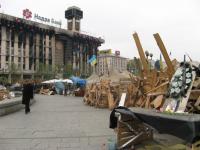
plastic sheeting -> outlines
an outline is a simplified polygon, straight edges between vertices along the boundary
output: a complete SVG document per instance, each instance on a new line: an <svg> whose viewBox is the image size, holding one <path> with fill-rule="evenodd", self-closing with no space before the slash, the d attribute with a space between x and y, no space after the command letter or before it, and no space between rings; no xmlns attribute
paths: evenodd
<svg viewBox="0 0 200 150"><path fill-rule="evenodd" d="M65 87L64 83L60 82L55 82L55 89L58 94L63 94L64 89L65 91Z"/></svg>
<svg viewBox="0 0 200 150"><path fill-rule="evenodd" d="M78 77L73 76L70 78L73 82L75 86L76 85L79 87L84 87L86 84L86 80L84 79L82 79Z"/></svg>

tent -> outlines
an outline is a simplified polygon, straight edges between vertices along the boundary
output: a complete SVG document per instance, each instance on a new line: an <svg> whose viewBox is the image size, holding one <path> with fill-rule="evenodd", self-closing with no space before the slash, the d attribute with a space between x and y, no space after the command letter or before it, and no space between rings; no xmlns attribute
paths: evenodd
<svg viewBox="0 0 200 150"><path fill-rule="evenodd" d="M66 83L73 84L73 81L69 79L63 79L62 82Z"/></svg>
<svg viewBox="0 0 200 150"><path fill-rule="evenodd" d="M59 82L62 82L62 80L60 79L51 79L53 80L48 80L41 83L48 84Z"/></svg>

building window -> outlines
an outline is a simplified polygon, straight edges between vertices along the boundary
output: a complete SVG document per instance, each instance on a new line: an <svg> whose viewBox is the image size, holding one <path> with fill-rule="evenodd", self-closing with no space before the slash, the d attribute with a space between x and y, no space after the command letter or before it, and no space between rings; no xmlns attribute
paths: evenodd
<svg viewBox="0 0 200 150"><path fill-rule="evenodd" d="M21 48L22 42L18 42L18 48Z"/></svg>
<svg viewBox="0 0 200 150"><path fill-rule="evenodd" d="M2 35L2 31L0 26L0 42L1 44Z"/></svg>
<svg viewBox="0 0 200 150"><path fill-rule="evenodd" d="M36 46L34 46L34 58L36 58Z"/></svg>
<svg viewBox="0 0 200 150"><path fill-rule="evenodd" d="M36 70L36 59L34 57L34 70Z"/></svg>
<svg viewBox="0 0 200 150"><path fill-rule="evenodd" d="M15 34L14 33L16 32L12 31L11 32L11 41L14 41L14 36Z"/></svg>
<svg viewBox="0 0 200 150"><path fill-rule="evenodd" d="M10 31L7 27L6 34L6 38L8 42L10 39Z"/></svg>
<svg viewBox="0 0 200 150"><path fill-rule="evenodd" d="M76 21L75 24L75 28L78 32L80 29L80 21Z"/></svg>
<svg viewBox="0 0 200 150"><path fill-rule="evenodd" d="M11 47L14 47L14 42L12 40L11 44Z"/></svg>
<svg viewBox="0 0 200 150"><path fill-rule="evenodd" d="M6 44L6 49L9 49L10 45L9 46L9 41L7 41Z"/></svg>
<svg viewBox="0 0 200 150"><path fill-rule="evenodd" d="M6 62L10 61L9 60L9 56L6 56Z"/></svg>
<svg viewBox="0 0 200 150"><path fill-rule="evenodd" d="M25 52L25 48L23 51L23 55L24 57L26 53Z"/></svg>
<svg viewBox="0 0 200 150"><path fill-rule="evenodd" d="M72 21L69 21L68 19L68 30L72 30Z"/></svg>
<svg viewBox="0 0 200 150"><path fill-rule="evenodd" d="M52 35L49 35L49 47L51 47L52 37Z"/></svg>
<svg viewBox="0 0 200 150"><path fill-rule="evenodd" d="M9 55L9 50L10 49L6 48L6 55Z"/></svg>
<svg viewBox="0 0 200 150"><path fill-rule="evenodd" d="M14 55L14 48L11 48L11 55Z"/></svg>
<svg viewBox="0 0 200 150"><path fill-rule="evenodd" d="M14 62L14 56L11 57L11 62Z"/></svg>
<svg viewBox="0 0 200 150"><path fill-rule="evenodd" d="M31 58L29 58L29 70L33 69L32 68L33 63L33 59Z"/></svg>
<svg viewBox="0 0 200 150"><path fill-rule="evenodd" d="M21 64L19 62L18 67L20 70L21 68Z"/></svg>
<svg viewBox="0 0 200 150"><path fill-rule="evenodd" d="M25 70L25 58L23 58L23 70Z"/></svg>
<svg viewBox="0 0 200 150"><path fill-rule="evenodd" d="M30 33L29 36L29 47L32 47L34 42L34 37L33 33Z"/></svg>
<svg viewBox="0 0 200 150"><path fill-rule="evenodd" d="M21 48L19 48L18 51L18 56L21 56Z"/></svg>
<svg viewBox="0 0 200 150"><path fill-rule="evenodd" d="M52 48L49 48L49 59L52 59Z"/></svg>
<svg viewBox="0 0 200 150"><path fill-rule="evenodd" d="M46 58L46 48L44 46L43 53L44 54L43 57L45 60Z"/></svg>

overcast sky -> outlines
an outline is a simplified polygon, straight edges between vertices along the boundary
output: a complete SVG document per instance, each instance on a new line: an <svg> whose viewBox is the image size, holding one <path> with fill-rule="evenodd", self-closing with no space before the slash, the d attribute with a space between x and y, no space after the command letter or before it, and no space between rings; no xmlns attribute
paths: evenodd
<svg viewBox="0 0 200 150"><path fill-rule="evenodd" d="M33 14L36 13L41 16L49 18L54 18L58 20L62 19L62 28L66 28L66 21L64 17L64 11L71 6L79 6L83 11L83 18L81 21L81 29L89 34L99 37L100 36L105 39L105 43L98 49L105 49L120 50L122 56L130 58L137 57L139 56L135 43L131 35L136 31L140 38L143 48L154 54L154 59L159 58L160 52L153 37L153 33L159 33L168 51L172 53L171 57L179 60L183 60L183 54L188 53L192 59L199 61L200 59L200 0L97 0L25 0L0 0L1 7L0 12L1 12L22 18L22 10L26 8L30 9Z"/></svg>

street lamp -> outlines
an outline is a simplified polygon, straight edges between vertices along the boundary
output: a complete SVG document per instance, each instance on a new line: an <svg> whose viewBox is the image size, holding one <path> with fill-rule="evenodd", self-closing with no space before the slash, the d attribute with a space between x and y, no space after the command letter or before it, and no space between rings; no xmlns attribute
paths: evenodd
<svg viewBox="0 0 200 150"><path fill-rule="evenodd" d="M149 52L147 51L145 51L145 55L146 55L148 61Z"/></svg>
<svg viewBox="0 0 200 150"><path fill-rule="evenodd" d="M153 54L151 53L149 54L151 59L150 64L150 70L152 66L152 60Z"/></svg>

